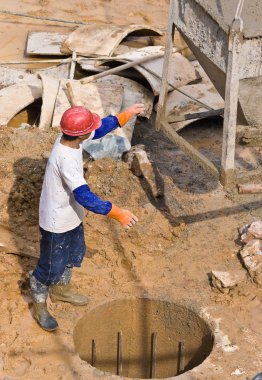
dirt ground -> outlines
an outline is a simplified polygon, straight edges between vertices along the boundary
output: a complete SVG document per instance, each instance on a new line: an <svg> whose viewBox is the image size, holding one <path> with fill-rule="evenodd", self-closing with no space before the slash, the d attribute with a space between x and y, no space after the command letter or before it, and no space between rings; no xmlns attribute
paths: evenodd
<svg viewBox="0 0 262 380"><path fill-rule="evenodd" d="M219 183L188 158L161 134L153 130L153 118L148 122L141 120L137 123L133 140L134 144L144 144L157 170L158 183L163 192L163 197L155 199L145 179L134 176L125 163L106 160L85 163L86 178L92 190L100 196L132 211L139 217L139 223L127 233L117 223L104 217L88 213L84 223L86 237L87 253L81 268L74 271L73 288L89 296L91 301L87 306L77 307L67 304L49 302L50 311L57 318L60 328L56 333L44 332L31 317L32 302L26 284L27 273L35 266L37 258L20 256L15 253L37 256L39 251L38 204L46 161L58 131L39 132L36 128L25 130L3 128L0 132L1 149L0 166L0 276L1 280L0 291L1 316L0 333L0 379L52 379L113 379L117 377L102 373L80 359L74 347L73 332L76 322L90 310L110 300L144 296L192 305L213 327L215 342L212 353L204 362L183 379L219 380L236 379L247 380L262 370L262 290L248 279L228 294L219 293L210 286L209 275L211 270L229 271L236 269L245 271L239 260L238 227L262 217L262 195L248 195L242 196L224 191ZM129 3L116 1L76 1L73 13L71 1L24 0L19 1L0 2L3 9L53 17L120 23L144 23L164 27L166 23L167 1L133 1ZM221 120L213 120L185 128L181 134L216 164L220 159L222 134ZM40 30L38 21L30 23L1 15L0 31L2 59L21 59L27 30ZM237 166L248 169L259 167L262 161L262 149L239 147L237 151ZM49 30L55 30L51 22ZM6 37L6 27L10 33Z"/></svg>

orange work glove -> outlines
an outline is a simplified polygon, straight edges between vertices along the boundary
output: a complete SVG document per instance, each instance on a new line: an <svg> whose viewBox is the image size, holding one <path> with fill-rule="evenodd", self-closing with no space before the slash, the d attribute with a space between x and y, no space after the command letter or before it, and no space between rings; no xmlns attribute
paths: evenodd
<svg viewBox="0 0 262 380"><path fill-rule="evenodd" d="M131 106L127 109L121 113L117 114L116 116L118 119L120 126L122 127L133 117L137 115L142 114L145 112L145 108L144 104L140 103L139 103Z"/></svg>
<svg viewBox="0 0 262 380"><path fill-rule="evenodd" d="M128 210L119 208L119 207L113 204L112 203L112 208L110 212L107 214L109 217L114 219L120 222L125 228L129 228L137 222L138 222L138 218Z"/></svg>

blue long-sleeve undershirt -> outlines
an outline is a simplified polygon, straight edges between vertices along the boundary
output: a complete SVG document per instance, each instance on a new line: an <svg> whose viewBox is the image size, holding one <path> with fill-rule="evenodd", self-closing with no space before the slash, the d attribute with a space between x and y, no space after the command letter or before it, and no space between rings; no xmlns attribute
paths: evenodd
<svg viewBox="0 0 262 380"><path fill-rule="evenodd" d="M90 211L98 214L107 215L111 211L112 207L112 203L108 201L104 201L91 191L87 184L79 187L73 190L74 197L77 202L85 208ZM112 131L116 129L120 126L119 122L116 116L110 115L101 120L102 122L100 127L96 130L94 135L93 140L101 138Z"/></svg>
<svg viewBox="0 0 262 380"><path fill-rule="evenodd" d="M102 138L104 136L114 130L118 128L120 125L117 117L112 115L109 115L101 120L102 122L100 127L95 131L95 136L94 134L93 140Z"/></svg>
<svg viewBox="0 0 262 380"><path fill-rule="evenodd" d="M90 211L97 214L106 215L111 211L112 207L112 203L108 201L104 201L91 191L88 185L87 184L79 187L73 190L74 197L77 202L85 208Z"/></svg>

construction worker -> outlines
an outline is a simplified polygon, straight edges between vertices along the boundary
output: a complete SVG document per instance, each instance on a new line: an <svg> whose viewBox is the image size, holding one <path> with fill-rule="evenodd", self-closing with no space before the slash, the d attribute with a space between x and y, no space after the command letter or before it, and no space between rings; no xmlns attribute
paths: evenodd
<svg viewBox="0 0 262 380"><path fill-rule="evenodd" d="M135 104L116 116L111 115L101 120L98 115L81 106L72 107L65 111L61 120L61 126L62 132L57 139L54 145L47 164L40 198L39 219L41 236L40 247L40 257L36 267L29 275L31 291L33 300L33 316L44 330L51 331L57 329L58 324L54 317L48 312L46 303L49 292L52 302L61 301L67 302L77 305L85 305L88 301L87 297L83 295L72 293L69 286L73 267L80 267L86 250L84 236L83 220L85 215L84 209L113 218L120 222L125 228L129 228L138 221L137 217L129 211L101 199L91 191L84 178L83 173L82 142L88 139L98 139L117 128L122 126L131 118L144 112L144 104Z"/></svg>

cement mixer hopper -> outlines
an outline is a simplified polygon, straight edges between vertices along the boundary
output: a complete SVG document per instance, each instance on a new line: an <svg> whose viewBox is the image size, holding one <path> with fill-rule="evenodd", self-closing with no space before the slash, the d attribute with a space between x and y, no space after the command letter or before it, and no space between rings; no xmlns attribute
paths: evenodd
<svg viewBox="0 0 262 380"><path fill-rule="evenodd" d="M186 42L222 97L225 97L226 71L227 67L228 49L229 30L235 15L239 0L175 0L174 5L174 24L183 36ZM240 106L238 109L238 123L252 125L262 127L262 79L262 0L249 0L244 2L241 17L243 21L243 37L241 43L241 51L239 55L239 98Z"/></svg>

